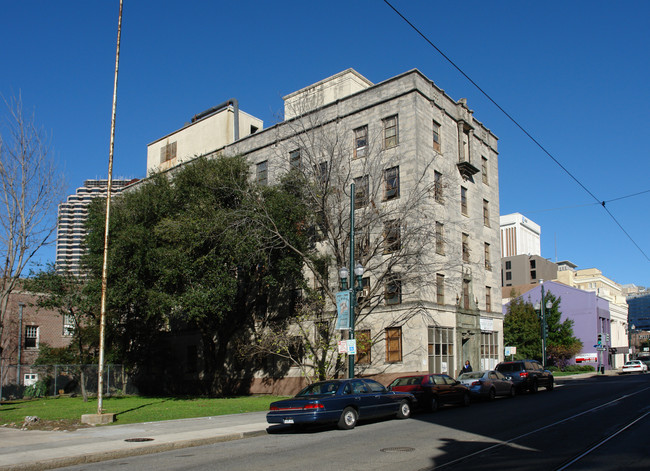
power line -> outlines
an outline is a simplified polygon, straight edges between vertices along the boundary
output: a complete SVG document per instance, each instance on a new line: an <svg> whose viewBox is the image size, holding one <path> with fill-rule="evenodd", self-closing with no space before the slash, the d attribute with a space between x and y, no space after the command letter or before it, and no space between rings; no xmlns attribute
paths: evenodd
<svg viewBox="0 0 650 471"><path fill-rule="evenodd" d="M572 179L602 207L617 225L649 262L650 260L648 256L627 232L610 211L606 207L606 201L600 200L565 167L539 142L516 120L458 66L423 33L387 0L383 1L445 59L473 85L491 102L517 127L550 158Z"/></svg>

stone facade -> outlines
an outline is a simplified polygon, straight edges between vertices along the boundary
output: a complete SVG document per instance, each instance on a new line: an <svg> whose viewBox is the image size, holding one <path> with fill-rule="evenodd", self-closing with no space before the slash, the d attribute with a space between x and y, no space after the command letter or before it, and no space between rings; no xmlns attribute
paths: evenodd
<svg viewBox="0 0 650 471"><path fill-rule="evenodd" d="M417 198L427 210L407 213L400 222L404 235L414 230L431 235L438 226L444 227L443 249L433 241L421 255L420 264L412 264L410 270L423 272L418 284L400 286L399 303L379 303L369 316L361 316L355 330L368 332L373 340L368 363L357 366L357 374L388 379L400 374L427 372L456 374L467 359L477 368L493 367L503 356L503 317L501 313L498 156L496 136L474 117L465 100L454 101L418 70L413 70L374 85L355 71L348 70L285 97L285 121L213 150L206 156L245 155L252 165L253 177L261 184L273 184L294 165L307 166L306 159L311 158L308 171L334 167L323 150L326 145L343 158L336 183L344 198L353 180L368 181L369 202L358 211L360 219L374 210L387 212ZM399 198L386 199L385 171L393 169L398 172ZM278 390L279 384L260 377L253 387L254 392ZM366 275L373 284L378 273L367 267ZM337 280L336 267L332 267L328 279ZM380 254L377 259L387 264L391 256ZM295 378L300 374L292 369L288 375ZM371 157L378 166L370 168ZM183 129L175 133L180 140Z"/></svg>

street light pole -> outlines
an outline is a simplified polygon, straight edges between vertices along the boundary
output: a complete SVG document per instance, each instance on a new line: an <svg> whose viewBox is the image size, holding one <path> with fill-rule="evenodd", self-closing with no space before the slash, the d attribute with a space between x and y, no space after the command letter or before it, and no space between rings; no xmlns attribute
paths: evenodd
<svg viewBox="0 0 650 471"><path fill-rule="evenodd" d="M350 314L349 335L348 340L355 340L355 318L356 296L356 289L355 282L353 275L355 272L355 266L354 262L355 258L355 235L354 228L355 224L354 220L355 204L355 184L353 180L350 189L350 272L350 287L351 291L350 302ZM348 378L354 378L355 355L351 354L348 354Z"/></svg>
<svg viewBox="0 0 650 471"><path fill-rule="evenodd" d="M355 189L355 184L352 182L350 197L350 270L344 266L338 270L341 283L341 288L343 292L348 291L349 307L348 341L355 341L355 312L357 293L363 289L363 278L364 268L358 261L355 266L355 245L354 222L354 213L355 207L354 203ZM350 348L348 348L348 378L354 378L355 357L355 353L350 353ZM349 290L348 287L348 275L350 277Z"/></svg>
<svg viewBox="0 0 650 471"><path fill-rule="evenodd" d="M547 360L546 353L547 327L546 311L552 307L552 304L549 300L547 306L545 300L544 288L542 279L540 279L541 290L540 315L540 321L542 332L542 364L545 369Z"/></svg>

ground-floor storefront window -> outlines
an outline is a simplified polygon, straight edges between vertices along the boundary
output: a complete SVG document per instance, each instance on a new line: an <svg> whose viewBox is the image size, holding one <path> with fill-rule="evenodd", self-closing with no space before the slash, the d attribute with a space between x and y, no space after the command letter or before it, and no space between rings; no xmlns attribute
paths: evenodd
<svg viewBox="0 0 650 471"><path fill-rule="evenodd" d="M454 358L454 328L428 327L428 364L430 373L442 373L454 376L455 363Z"/></svg>
<svg viewBox="0 0 650 471"><path fill-rule="evenodd" d="M497 332L481 332L480 361L480 369L485 370L494 369L499 360L499 348Z"/></svg>

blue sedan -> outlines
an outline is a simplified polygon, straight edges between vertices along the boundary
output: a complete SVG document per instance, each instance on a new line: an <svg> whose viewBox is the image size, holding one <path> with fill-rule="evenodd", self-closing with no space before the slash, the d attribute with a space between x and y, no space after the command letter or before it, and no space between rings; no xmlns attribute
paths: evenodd
<svg viewBox="0 0 650 471"><path fill-rule="evenodd" d="M275 424L303 425L321 423L337 423L340 429L353 429L360 419L364 419L394 416L404 419L411 415L411 407L415 397L411 394L388 391L384 386L374 380L366 379L342 379L317 382L306 387L293 398L274 402L270 406L270 410L267 414L267 423Z"/></svg>

